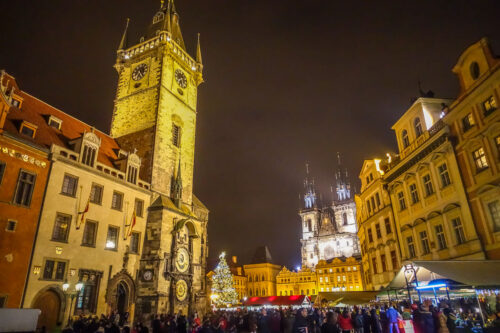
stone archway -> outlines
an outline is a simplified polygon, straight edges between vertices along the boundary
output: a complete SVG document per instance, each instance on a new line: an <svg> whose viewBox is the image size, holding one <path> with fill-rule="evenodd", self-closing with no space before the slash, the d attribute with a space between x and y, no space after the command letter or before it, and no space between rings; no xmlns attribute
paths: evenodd
<svg viewBox="0 0 500 333"><path fill-rule="evenodd" d="M41 328L45 325L46 331L50 331L63 322L64 312L66 305L66 297L60 288L55 285L51 285L42 289L38 292L33 300L31 308L40 309L41 311L38 321L37 328Z"/></svg>
<svg viewBox="0 0 500 333"><path fill-rule="evenodd" d="M126 270L122 270L111 278L111 279L108 283L106 294L106 301L111 311L117 312L121 314L128 312L131 314L131 307L135 302L136 297L136 293L135 284L132 278Z"/></svg>

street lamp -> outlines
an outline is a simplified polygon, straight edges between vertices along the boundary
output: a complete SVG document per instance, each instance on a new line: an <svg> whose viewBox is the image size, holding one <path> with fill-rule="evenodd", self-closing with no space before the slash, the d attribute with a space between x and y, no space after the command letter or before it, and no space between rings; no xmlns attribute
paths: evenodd
<svg viewBox="0 0 500 333"><path fill-rule="evenodd" d="M80 281L74 286L74 290L70 290L70 283L66 280L62 286L63 291L66 295L70 297L70 306L68 316L68 325L70 321L70 320L73 303L73 302L75 298L79 293L83 287L85 285Z"/></svg>

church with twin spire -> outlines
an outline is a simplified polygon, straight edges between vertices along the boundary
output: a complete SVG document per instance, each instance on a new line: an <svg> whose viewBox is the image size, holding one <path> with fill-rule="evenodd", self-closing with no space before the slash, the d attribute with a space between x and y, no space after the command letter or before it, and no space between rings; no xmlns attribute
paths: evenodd
<svg viewBox="0 0 500 333"><path fill-rule="evenodd" d="M332 186L332 201L324 206L321 202L316 191L314 180L311 176L308 163L306 166L306 176L304 182L303 205L299 212L302 226L301 248L302 268L314 269L320 261L328 261L336 258L360 256L360 248L356 224L356 207L347 169L342 166L340 153L337 153L337 165L335 175L335 186Z"/></svg>

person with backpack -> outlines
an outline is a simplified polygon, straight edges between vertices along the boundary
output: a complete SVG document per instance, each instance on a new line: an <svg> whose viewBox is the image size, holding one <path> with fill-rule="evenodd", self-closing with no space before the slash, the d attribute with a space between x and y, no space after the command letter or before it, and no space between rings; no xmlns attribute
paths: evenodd
<svg viewBox="0 0 500 333"><path fill-rule="evenodd" d="M389 328L388 332L391 333L395 332L400 333L399 328L398 322L399 314L397 310L395 309L393 305L389 307L389 308L386 312L387 321L388 327Z"/></svg>

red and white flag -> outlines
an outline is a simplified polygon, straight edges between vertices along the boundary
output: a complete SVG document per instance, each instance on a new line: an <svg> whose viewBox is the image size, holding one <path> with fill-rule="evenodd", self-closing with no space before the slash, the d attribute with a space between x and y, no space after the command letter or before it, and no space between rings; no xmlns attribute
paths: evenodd
<svg viewBox="0 0 500 333"><path fill-rule="evenodd" d="M134 209L132 217L130 224L130 228L129 230L128 237L131 236L132 231L134 226L135 226L136 222L136 214L135 209Z"/></svg>

